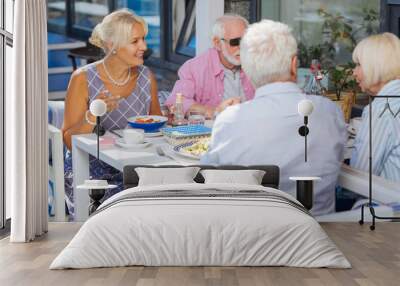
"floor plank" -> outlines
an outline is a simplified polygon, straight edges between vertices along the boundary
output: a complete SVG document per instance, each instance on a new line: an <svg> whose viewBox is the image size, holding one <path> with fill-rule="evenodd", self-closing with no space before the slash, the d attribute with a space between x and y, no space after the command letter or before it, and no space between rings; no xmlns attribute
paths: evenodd
<svg viewBox="0 0 400 286"><path fill-rule="evenodd" d="M329 236L343 252L352 264L353 269L314 269L279 267L131 267L108 268L79 270L65 270L49 271L48 267L57 254L63 249L79 229L81 225L76 223L49 223L49 233L29 244L10 244L8 238L0 240L0 285L69 285L125 285L148 286L177 286L184 285L207 286L223 285L236 286L295 285L313 286L324 285L384 286L399 285L400 261L400 223L378 223L376 231L370 231L367 225L361 226L355 223L326 223L321 225Z"/></svg>

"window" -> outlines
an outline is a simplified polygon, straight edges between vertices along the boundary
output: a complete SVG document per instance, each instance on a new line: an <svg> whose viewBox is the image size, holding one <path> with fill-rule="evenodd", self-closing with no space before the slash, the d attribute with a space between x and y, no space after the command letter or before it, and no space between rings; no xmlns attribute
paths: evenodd
<svg viewBox="0 0 400 286"><path fill-rule="evenodd" d="M149 32L146 38L148 47L152 49L152 61L147 61L153 65L159 65L176 69L177 65L182 63L188 59L195 56L196 48L196 32L195 28L196 22L195 16L196 12L196 2L201 3L200 1L192 0L80 0L48 0L48 32L60 33L68 37L78 39L83 41L87 41L95 25L100 22L103 17L116 9L127 8L132 10L136 13L144 18L148 24ZM261 0L225 0L225 12L237 13L247 18L250 22L254 22L260 18L259 9Z"/></svg>
<svg viewBox="0 0 400 286"><path fill-rule="evenodd" d="M116 9L127 8L132 10L139 15L144 18L148 25L148 34L146 40L148 48L152 49L152 57L160 57L160 0L143 0L137 1L121 0L117 0Z"/></svg>
<svg viewBox="0 0 400 286"><path fill-rule="evenodd" d="M165 56L166 60L179 63L182 63L195 55L195 48L196 44L195 37L195 12L196 0L171 0L164 3L165 7L164 11L169 11L164 15L165 19L166 27L164 43L165 49Z"/></svg>
<svg viewBox="0 0 400 286"><path fill-rule="evenodd" d="M326 0L262 0L262 18L271 19L281 21L289 25L293 30L299 44L299 56L300 66L309 68L312 57L322 59L323 66L346 63L351 60L351 54L357 42L361 39L370 34L377 33L379 29L380 0L355 0L351 1L343 0L332 1Z"/></svg>
<svg viewBox="0 0 400 286"><path fill-rule="evenodd" d="M244 17L245 18L251 23L258 21L260 18L260 11L261 13L260 4L260 0L225 0L224 5L224 9L225 13L233 13L238 14Z"/></svg>
<svg viewBox="0 0 400 286"><path fill-rule="evenodd" d="M6 219L10 218L10 210L9 203L10 195L5 193L5 178L4 174L5 160L4 156L5 154L4 137L5 129L5 111L4 109L6 96L11 92L11 87L8 83L10 82L12 59L11 55L13 38L12 40L13 25L14 5L14 0L0 0L0 64L1 62L0 71L0 227L2 230L5 226Z"/></svg>
<svg viewBox="0 0 400 286"><path fill-rule="evenodd" d="M124 0L71 0L73 1L48 0L47 10L48 14L48 31L61 34L66 36L84 41L88 40L94 27L102 20L104 16L117 9L126 8L130 9L145 19L148 24L149 30L146 40L149 48L153 50L153 56L160 57L160 0L140 0L136 1Z"/></svg>
<svg viewBox="0 0 400 286"><path fill-rule="evenodd" d="M47 19L48 26L48 30L57 33L64 34L66 33L67 21L67 7L66 2L57 0L48 0L47 3L47 13L48 21Z"/></svg>
<svg viewBox="0 0 400 286"><path fill-rule="evenodd" d="M112 1L104 0L86 0L82 1L72 0L70 10L71 8L71 24L72 34L81 35L86 37L90 36L91 32L96 25L101 22L104 17L111 12L113 6Z"/></svg>
<svg viewBox="0 0 400 286"><path fill-rule="evenodd" d="M153 65L163 65L167 62L182 63L195 55L196 38L195 23L195 14L196 0L112 0L48 0L48 31L54 33L65 35L68 37L84 41L87 41L95 25L101 21L104 16L117 9L126 8L133 10L134 12L143 17L148 24L149 32L146 38L147 44L152 51ZM252 3L248 6L252 9L256 6L252 5L259 0L240 1ZM239 6L228 5L227 8L233 11ZM175 65L173 64L168 66L175 70Z"/></svg>
<svg viewBox="0 0 400 286"><path fill-rule="evenodd" d="M104 16L114 10L115 4L113 0L74 0L68 1L64 0L47 0L48 26L48 31L50 32L57 33L83 40L87 40L96 24L100 22Z"/></svg>
<svg viewBox="0 0 400 286"><path fill-rule="evenodd" d="M178 63L182 63L189 58L195 56L196 52L196 32L195 28L196 22L195 16L196 12L196 4L201 4L201 1L191 0L170 0L168 1L163 1L165 7L161 10L169 12L164 15L165 19L164 26L166 27L164 32L166 36L164 40L165 50L165 58L166 60ZM225 0L224 6L225 13L235 13L243 16L251 22L257 21L260 17L258 12L260 5L259 0Z"/></svg>

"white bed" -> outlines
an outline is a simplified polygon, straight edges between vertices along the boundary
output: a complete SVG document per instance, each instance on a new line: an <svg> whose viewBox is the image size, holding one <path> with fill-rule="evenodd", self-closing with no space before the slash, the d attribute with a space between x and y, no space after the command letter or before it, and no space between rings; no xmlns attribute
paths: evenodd
<svg viewBox="0 0 400 286"><path fill-rule="evenodd" d="M299 207L299 203L290 196L276 189L262 186L230 184L200 184L195 183L158 186L147 186L130 188L114 196L102 204L97 213L89 218L69 244L51 264L50 269L105 267L136 265L159 266L276 266L350 268L350 264L312 216L308 214L306 210Z"/></svg>

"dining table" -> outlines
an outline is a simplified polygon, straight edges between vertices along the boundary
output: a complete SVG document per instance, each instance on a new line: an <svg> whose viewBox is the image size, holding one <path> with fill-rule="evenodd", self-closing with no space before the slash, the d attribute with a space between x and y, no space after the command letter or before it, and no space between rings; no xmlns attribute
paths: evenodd
<svg viewBox="0 0 400 286"><path fill-rule="evenodd" d="M169 144L164 136L150 137L144 137L147 143L145 148L141 147L137 148L127 148L121 147L121 144L116 144L122 134L121 130L117 130L112 133L108 131L100 138L99 151L99 159L118 170L122 172L124 167L128 165L191 165L199 163L199 159L191 158L174 151L174 146ZM97 156L97 139L96 134L82 134L72 136L72 157L73 173L74 191L75 221L85 221L88 217L89 195L87 190L78 189L77 186L82 185L84 181L90 178L89 165L89 155Z"/></svg>
<svg viewBox="0 0 400 286"><path fill-rule="evenodd" d="M108 131L100 138L99 151L99 159L123 173L124 166L131 165L193 165L198 164L200 160L186 156L184 154L177 152L173 145L169 144L166 137L161 134L155 137L146 136L145 139L149 144L144 148L124 148L117 142L121 138L123 133L121 129L112 132ZM84 183L84 181L90 178L89 165L89 155L97 156L97 139L96 134L88 134L72 135L72 159L73 171L74 193L75 215L75 221L86 221L89 215L88 208L90 200L88 191L76 188ZM352 122L348 125L349 135L344 152L344 160L349 159L353 148L355 131L354 128L355 124ZM341 178L348 173L345 165L340 174L339 181L347 182L347 178ZM212 127L214 121L208 121L205 126Z"/></svg>

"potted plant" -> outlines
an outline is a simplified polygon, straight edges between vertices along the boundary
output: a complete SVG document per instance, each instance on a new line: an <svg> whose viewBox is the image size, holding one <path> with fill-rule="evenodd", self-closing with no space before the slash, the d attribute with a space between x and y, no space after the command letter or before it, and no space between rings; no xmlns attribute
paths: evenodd
<svg viewBox="0 0 400 286"><path fill-rule="evenodd" d="M322 53L323 59L322 63L325 67L332 68L337 62L336 56L338 48L341 46L348 50L348 52L352 53L358 41L368 35L373 34L378 32L378 13L372 9L363 9L363 21L357 27L353 20L345 17L338 13L334 15L321 8L316 11L323 19L323 38Z"/></svg>
<svg viewBox="0 0 400 286"><path fill-rule="evenodd" d="M327 72L329 80L329 85L332 92L328 92L327 95L329 98L337 102L341 107L345 117L345 121L349 121L351 113L352 106L355 102L355 97L358 91L358 85L353 75L353 70L355 66L352 62L342 65L338 65L328 69Z"/></svg>
<svg viewBox="0 0 400 286"><path fill-rule="evenodd" d="M336 97L336 100L341 100L342 93L346 90L355 91L357 84L353 76L353 70L355 66L352 62L346 63L348 64L335 66L327 70L329 79L330 86L332 87Z"/></svg>
<svg viewBox="0 0 400 286"><path fill-rule="evenodd" d="M350 62L343 64L337 64L338 60L336 57L338 51L342 46L351 54L359 39L376 32L378 27L378 13L372 9L363 9L364 15L362 23L355 25L354 21L339 14L334 15L321 8L317 12L323 19L323 29L322 64L325 70L325 74L329 80L327 96L338 103L342 109L346 121L349 121L352 107L355 102L356 95L358 91L358 86L353 76L354 63Z"/></svg>

